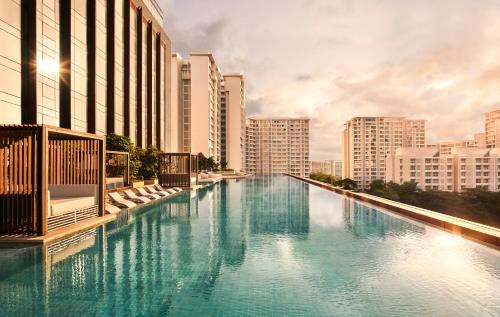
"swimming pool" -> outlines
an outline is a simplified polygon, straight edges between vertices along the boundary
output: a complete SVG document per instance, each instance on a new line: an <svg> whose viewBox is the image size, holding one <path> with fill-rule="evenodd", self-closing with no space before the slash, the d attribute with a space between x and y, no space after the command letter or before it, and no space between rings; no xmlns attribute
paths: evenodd
<svg viewBox="0 0 500 317"><path fill-rule="evenodd" d="M73 241L46 247L0 248L0 316L48 315L59 316L102 316L106 315L179 316L498 316L500 312L500 252L422 224L406 219L286 176L274 176L224 182L122 215L115 221L84 233Z"/></svg>

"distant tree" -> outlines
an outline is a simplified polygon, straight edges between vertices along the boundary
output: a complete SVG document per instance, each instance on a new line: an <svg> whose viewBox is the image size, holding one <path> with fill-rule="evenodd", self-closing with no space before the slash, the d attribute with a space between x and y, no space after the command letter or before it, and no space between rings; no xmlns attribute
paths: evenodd
<svg viewBox="0 0 500 317"><path fill-rule="evenodd" d="M371 182L369 186L368 192L382 191L385 190L386 186L385 182L383 180L377 179Z"/></svg>
<svg viewBox="0 0 500 317"><path fill-rule="evenodd" d="M204 171L212 171L218 168L218 163L216 162L215 161L213 157L211 157L207 158L204 154L200 152L197 156L198 158L198 164L199 170Z"/></svg>
<svg viewBox="0 0 500 317"><path fill-rule="evenodd" d="M340 183L342 188L348 190L353 190L357 189L357 184L354 180L347 178L343 179L342 179Z"/></svg>
<svg viewBox="0 0 500 317"><path fill-rule="evenodd" d="M228 164L229 163L225 160L222 160L220 163L221 169L224 170L227 168Z"/></svg>

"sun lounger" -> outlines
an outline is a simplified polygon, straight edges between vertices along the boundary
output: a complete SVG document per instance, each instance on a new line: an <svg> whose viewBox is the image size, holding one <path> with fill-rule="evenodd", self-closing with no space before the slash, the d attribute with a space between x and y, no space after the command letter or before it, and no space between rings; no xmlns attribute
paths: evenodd
<svg viewBox="0 0 500 317"><path fill-rule="evenodd" d="M140 196L144 196L155 200L161 198L159 195L155 194L151 194L147 192L146 191L144 188L136 188L136 189Z"/></svg>
<svg viewBox="0 0 500 317"><path fill-rule="evenodd" d="M130 200L141 203L146 203L151 201L152 200L148 198L143 196L137 196L134 192L129 189L124 191L125 196Z"/></svg>
<svg viewBox="0 0 500 317"><path fill-rule="evenodd" d="M108 195L113 203L116 205L117 205L124 207L129 208L136 206L136 205L137 204L132 201L124 199L123 197L118 194L119 193L113 192L115 193L109 193Z"/></svg>
<svg viewBox="0 0 500 317"><path fill-rule="evenodd" d="M155 184L153 185L156 190L158 191L162 191L168 193L163 187L158 184Z"/></svg>
<svg viewBox="0 0 500 317"><path fill-rule="evenodd" d="M173 187L174 190L178 192L181 192L183 190L181 188L177 187Z"/></svg>
<svg viewBox="0 0 500 317"><path fill-rule="evenodd" d="M145 186L146 191L152 194L156 194L162 196L162 197L166 197L170 195L168 192L156 190L153 186Z"/></svg>
<svg viewBox="0 0 500 317"><path fill-rule="evenodd" d="M108 214L115 214L121 211L122 210L118 207L112 204L108 203L107 202L105 209Z"/></svg>
<svg viewBox="0 0 500 317"><path fill-rule="evenodd" d="M171 188L165 190L167 191L167 192L171 194L174 194L178 192Z"/></svg>

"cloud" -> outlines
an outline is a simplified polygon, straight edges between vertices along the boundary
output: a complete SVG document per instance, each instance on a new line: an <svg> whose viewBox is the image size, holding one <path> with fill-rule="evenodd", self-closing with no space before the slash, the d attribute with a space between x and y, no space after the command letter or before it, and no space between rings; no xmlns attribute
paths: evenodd
<svg viewBox="0 0 500 317"><path fill-rule="evenodd" d="M173 48L185 54L195 50L212 51L223 72L242 72L246 75L247 95L247 112L251 115L311 116L311 159L340 158L342 128L345 121L355 116L370 116L391 115L427 119L428 142L466 138L483 129L483 113L497 107L500 100L500 2L495 0L472 1L468 0L432 0L410 1L390 0L368 1L361 0L271 1L262 0L244 1L216 0L202 2L194 0L169 0L162 3L167 16L166 28L173 41Z"/></svg>
<svg viewBox="0 0 500 317"><path fill-rule="evenodd" d="M296 76L296 80L300 82L308 81L312 79L312 76L308 74L301 74Z"/></svg>

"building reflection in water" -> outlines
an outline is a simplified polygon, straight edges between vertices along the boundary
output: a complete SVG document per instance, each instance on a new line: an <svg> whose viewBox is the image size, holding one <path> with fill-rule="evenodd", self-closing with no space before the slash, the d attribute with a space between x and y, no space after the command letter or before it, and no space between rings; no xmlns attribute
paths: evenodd
<svg viewBox="0 0 500 317"><path fill-rule="evenodd" d="M309 197L308 186L299 182L291 182L286 178L268 178L263 180L232 181L201 189L194 195L186 193L143 210L122 213L117 220L48 246L2 250L0 261L0 315L9 315L22 309L25 315L65 315L68 305L87 315L107 315L114 311L130 315L146 315L165 314L179 306L178 302L181 298L183 307L196 307L196 298L209 296L223 268L234 269L244 264L248 238L252 235L287 234L302 237L309 233ZM289 184L277 184L284 181Z"/></svg>
<svg viewBox="0 0 500 317"><path fill-rule="evenodd" d="M250 229L252 234L263 234L280 235L278 234L298 235L306 237L309 232L310 223L309 214L309 185L303 182L297 181L288 177L275 177L262 175L258 178L251 179L246 181L244 207L250 215Z"/></svg>
<svg viewBox="0 0 500 317"><path fill-rule="evenodd" d="M355 236L361 238L367 238L371 237L382 238L388 236L400 236L408 234L423 233L425 232L425 226L414 224L406 219L404 220L394 215L384 213L369 206L349 198L343 197L342 202L343 208L345 229L350 232Z"/></svg>

